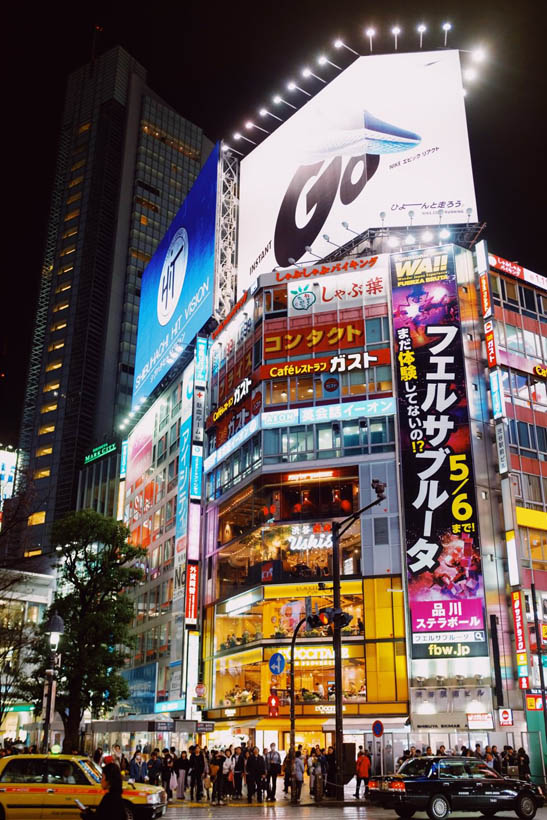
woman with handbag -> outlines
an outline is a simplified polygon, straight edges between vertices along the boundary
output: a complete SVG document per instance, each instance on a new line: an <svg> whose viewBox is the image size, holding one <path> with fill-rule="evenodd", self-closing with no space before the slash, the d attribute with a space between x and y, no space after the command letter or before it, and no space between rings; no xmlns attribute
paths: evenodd
<svg viewBox="0 0 547 820"><path fill-rule="evenodd" d="M225 758L222 769L223 773L223 795L225 798L229 798L233 795L234 789L234 781L235 759L230 749L225 750Z"/></svg>

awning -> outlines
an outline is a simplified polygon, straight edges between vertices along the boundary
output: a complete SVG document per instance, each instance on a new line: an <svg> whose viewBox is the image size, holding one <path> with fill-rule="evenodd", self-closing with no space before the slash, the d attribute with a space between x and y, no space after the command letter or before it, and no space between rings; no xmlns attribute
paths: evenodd
<svg viewBox="0 0 547 820"><path fill-rule="evenodd" d="M274 718L263 718L257 723L256 728L260 730L265 730L290 731L290 720L286 719L281 720ZM296 719L296 731L323 731L321 720L321 715L315 718L311 717L302 717L298 716Z"/></svg>
<svg viewBox="0 0 547 820"><path fill-rule="evenodd" d="M345 733L372 733L372 724L379 718L372 717L354 718L343 719L343 729ZM399 716L395 717L384 717L380 718L386 731L401 730L408 730L409 728L407 724L408 716ZM335 732L335 719L331 718L322 724L323 732Z"/></svg>
<svg viewBox="0 0 547 820"><path fill-rule="evenodd" d="M86 723L86 731L92 733L148 732L163 731L174 731L174 720L158 720L159 715L154 715L154 719L147 720L145 715L137 718L130 717L112 720L99 720Z"/></svg>

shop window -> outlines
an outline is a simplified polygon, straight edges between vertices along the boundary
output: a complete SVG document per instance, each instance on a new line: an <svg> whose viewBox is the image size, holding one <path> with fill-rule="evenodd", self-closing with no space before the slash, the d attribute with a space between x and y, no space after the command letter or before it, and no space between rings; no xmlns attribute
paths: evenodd
<svg viewBox="0 0 547 820"><path fill-rule="evenodd" d="M367 347L377 344L382 343L389 343L389 325L387 317L377 317L375 318L370 318L365 320L365 339Z"/></svg>

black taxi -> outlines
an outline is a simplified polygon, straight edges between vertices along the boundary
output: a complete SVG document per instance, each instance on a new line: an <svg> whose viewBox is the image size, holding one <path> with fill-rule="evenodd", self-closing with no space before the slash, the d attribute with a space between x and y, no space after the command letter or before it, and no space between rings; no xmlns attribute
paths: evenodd
<svg viewBox="0 0 547 820"><path fill-rule="evenodd" d="M465 812L480 812L488 818L501 811L514 811L521 820L532 820L538 808L543 806L544 800L541 790L533 783L501 776L480 759L454 756L415 757L404 762L396 774L371 778L368 785L370 802L380 807L393 810L402 818L410 818L418 811L426 811L431 820L444 820L452 811Z"/></svg>

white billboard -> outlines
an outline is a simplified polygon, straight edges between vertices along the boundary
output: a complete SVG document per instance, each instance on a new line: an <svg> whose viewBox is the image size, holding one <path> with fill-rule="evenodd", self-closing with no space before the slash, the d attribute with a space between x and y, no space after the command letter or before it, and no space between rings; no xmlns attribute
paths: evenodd
<svg viewBox="0 0 547 820"><path fill-rule="evenodd" d="M320 258L333 252L333 244L344 245L353 236L342 222L358 233L382 225L381 211L385 213L384 225L391 227L438 223L438 210L443 209L443 223L464 223L477 217L458 51L442 51L360 57L254 150L241 162L238 279L239 294L261 273L310 258L304 247L310 246Z"/></svg>

